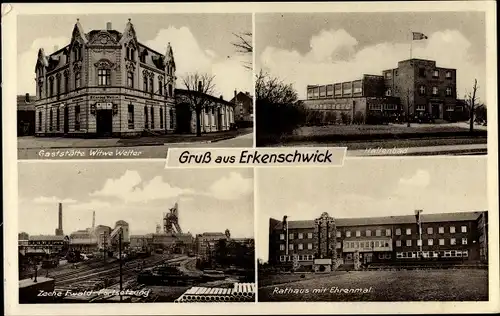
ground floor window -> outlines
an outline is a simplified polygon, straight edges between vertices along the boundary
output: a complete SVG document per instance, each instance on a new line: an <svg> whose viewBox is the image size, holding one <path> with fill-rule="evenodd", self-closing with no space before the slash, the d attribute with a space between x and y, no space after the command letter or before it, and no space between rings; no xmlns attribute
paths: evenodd
<svg viewBox="0 0 500 316"><path fill-rule="evenodd" d="M144 128L147 129L148 129L149 122L148 121L148 109L146 105L144 108Z"/></svg>
<svg viewBox="0 0 500 316"><path fill-rule="evenodd" d="M155 125L154 120L154 108L155 107L151 106L151 129L154 129L155 128L154 123Z"/></svg>
<svg viewBox="0 0 500 316"><path fill-rule="evenodd" d="M134 129L134 106L133 104L129 104L128 107L128 128L130 129Z"/></svg>
<svg viewBox="0 0 500 316"><path fill-rule="evenodd" d="M41 131L42 129L42 113L40 112L38 112L38 131Z"/></svg>
<svg viewBox="0 0 500 316"><path fill-rule="evenodd" d="M49 118L49 130L52 131L53 129L53 111L54 110L50 109Z"/></svg>
<svg viewBox="0 0 500 316"><path fill-rule="evenodd" d="M160 114L160 129L163 129L164 124L163 109L164 108L160 108L159 110Z"/></svg>
<svg viewBox="0 0 500 316"><path fill-rule="evenodd" d="M79 131L80 129L80 107L81 106L77 105L75 107L75 131Z"/></svg>
<svg viewBox="0 0 500 316"><path fill-rule="evenodd" d="M60 108L58 107L56 111L56 130L58 130L59 132L60 128Z"/></svg>
<svg viewBox="0 0 500 316"><path fill-rule="evenodd" d="M174 127L174 114L172 109L170 109L169 114L169 119L170 129L173 129Z"/></svg>

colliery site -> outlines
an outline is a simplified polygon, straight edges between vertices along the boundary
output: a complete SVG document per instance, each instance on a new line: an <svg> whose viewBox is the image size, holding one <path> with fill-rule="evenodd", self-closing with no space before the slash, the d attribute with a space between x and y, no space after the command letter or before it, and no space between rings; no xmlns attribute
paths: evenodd
<svg viewBox="0 0 500 316"><path fill-rule="evenodd" d="M184 233L179 224L179 208L177 203L162 217L163 225L158 224L154 233L142 235L130 235L129 224L121 219L116 222L114 228L102 225L95 225L95 211L91 227L65 235L62 228L63 204L59 204L59 222L54 235L30 235L24 232L19 234L19 303L69 303L152 302L236 302L255 301L255 273L254 238L232 238L229 228L222 232L207 232L199 234Z"/></svg>

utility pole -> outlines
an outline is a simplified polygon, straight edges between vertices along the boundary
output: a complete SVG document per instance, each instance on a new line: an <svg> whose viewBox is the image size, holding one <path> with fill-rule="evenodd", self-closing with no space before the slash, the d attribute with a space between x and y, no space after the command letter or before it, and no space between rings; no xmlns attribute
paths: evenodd
<svg viewBox="0 0 500 316"><path fill-rule="evenodd" d="M119 272L120 276L119 276L120 294L120 303L122 300L123 281L122 276L122 233L120 230L119 237Z"/></svg>

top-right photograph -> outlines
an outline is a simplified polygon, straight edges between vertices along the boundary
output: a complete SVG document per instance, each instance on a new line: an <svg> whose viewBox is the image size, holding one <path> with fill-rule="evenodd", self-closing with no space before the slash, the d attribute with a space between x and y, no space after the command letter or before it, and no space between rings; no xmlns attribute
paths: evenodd
<svg viewBox="0 0 500 316"><path fill-rule="evenodd" d="M428 155L458 155L487 154L487 89L495 89L487 85L486 69L487 41L485 12L469 12L316 13L275 13L255 14L256 108L256 146L261 147L295 146L299 147L316 146L348 147L347 156Z"/></svg>

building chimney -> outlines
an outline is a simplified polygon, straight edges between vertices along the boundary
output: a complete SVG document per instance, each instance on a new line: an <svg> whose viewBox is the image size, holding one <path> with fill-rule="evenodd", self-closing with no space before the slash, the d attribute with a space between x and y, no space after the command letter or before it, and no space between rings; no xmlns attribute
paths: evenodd
<svg viewBox="0 0 500 316"><path fill-rule="evenodd" d="M26 93L25 96L25 102L28 103L30 102L30 97L29 93Z"/></svg>
<svg viewBox="0 0 500 316"><path fill-rule="evenodd" d="M93 211L93 216L92 225L92 229L96 228L95 227L95 211Z"/></svg>
<svg viewBox="0 0 500 316"><path fill-rule="evenodd" d="M112 23L111 22L107 22L106 25L106 30L108 31L112 30Z"/></svg>
<svg viewBox="0 0 500 316"><path fill-rule="evenodd" d="M59 220L58 227L61 231L62 229L62 215L63 217L62 212L62 203L59 203Z"/></svg>
<svg viewBox="0 0 500 316"><path fill-rule="evenodd" d="M220 95L220 99L223 100L223 95Z"/></svg>
<svg viewBox="0 0 500 316"><path fill-rule="evenodd" d="M55 235L57 236L61 236L63 235L62 222L62 203L59 203L58 221L58 227L55 231Z"/></svg>
<svg viewBox="0 0 500 316"><path fill-rule="evenodd" d="M234 90L234 96L236 99L237 94L237 90Z"/></svg>

